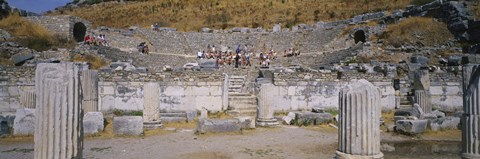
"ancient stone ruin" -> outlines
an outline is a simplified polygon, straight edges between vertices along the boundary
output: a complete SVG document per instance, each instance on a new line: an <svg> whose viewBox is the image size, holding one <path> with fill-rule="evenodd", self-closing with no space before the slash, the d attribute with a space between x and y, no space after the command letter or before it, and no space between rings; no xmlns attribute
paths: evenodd
<svg viewBox="0 0 480 159"><path fill-rule="evenodd" d="M36 94L38 95L36 105L36 116L37 118L35 128L35 159L60 158L64 159L71 158L82 158L83 148L83 130L82 121L83 113L81 101L82 95L80 86L79 69L74 63L64 63L60 64L38 64L35 75Z"/></svg>
<svg viewBox="0 0 480 159"><path fill-rule="evenodd" d="M380 125L379 120L381 112L380 99L380 93L377 87L376 87L366 80L360 79L362 80L354 81L349 85L341 90L339 100L340 105L339 110L339 119L338 142L338 150L336 153L336 158L341 159L368 158L375 159L379 159L383 158L383 154L380 151Z"/></svg>
<svg viewBox="0 0 480 159"><path fill-rule="evenodd" d="M478 69L478 61L474 60L476 58L469 58L469 63L463 66L463 80L465 85L464 90L464 113L462 116L462 152L461 157L467 159L480 158L480 146L479 148L480 141L478 138L479 127L478 123L480 119L480 112L479 110L480 106L478 102L479 96L480 69Z"/></svg>

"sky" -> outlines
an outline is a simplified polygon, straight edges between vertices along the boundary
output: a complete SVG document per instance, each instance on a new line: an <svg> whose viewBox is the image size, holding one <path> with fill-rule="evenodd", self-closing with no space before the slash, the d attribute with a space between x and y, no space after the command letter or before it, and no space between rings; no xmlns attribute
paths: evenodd
<svg viewBox="0 0 480 159"><path fill-rule="evenodd" d="M8 2L9 6L25 10L36 13L42 13L49 10L53 10L55 8L60 6L64 6L67 3L73 1L71 0L5 0Z"/></svg>

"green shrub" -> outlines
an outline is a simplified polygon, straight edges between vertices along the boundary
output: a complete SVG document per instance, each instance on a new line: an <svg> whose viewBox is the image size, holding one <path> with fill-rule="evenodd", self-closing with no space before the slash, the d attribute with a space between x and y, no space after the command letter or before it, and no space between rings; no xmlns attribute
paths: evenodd
<svg viewBox="0 0 480 159"><path fill-rule="evenodd" d="M127 111L116 109L114 109L112 113L116 116L143 116L143 112L141 111Z"/></svg>

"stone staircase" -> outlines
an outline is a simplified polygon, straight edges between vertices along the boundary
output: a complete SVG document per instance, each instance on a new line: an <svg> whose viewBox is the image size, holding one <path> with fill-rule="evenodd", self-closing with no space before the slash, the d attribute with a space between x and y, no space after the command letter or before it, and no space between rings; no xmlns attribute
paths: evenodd
<svg viewBox="0 0 480 159"><path fill-rule="evenodd" d="M187 113L185 112L178 111L175 111L171 112L161 112L160 115L160 120L164 123L181 122L187 122Z"/></svg>
<svg viewBox="0 0 480 159"><path fill-rule="evenodd" d="M230 76L229 79L229 86L228 90L229 94L228 98L228 108L227 113L234 116L255 116L256 114L257 101L256 96L249 94L251 93L246 93L245 76Z"/></svg>
<svg viewBox="0 0 480 159"><path fill-rule="evenodd" d="M411 96L401 96L400 99L400 109L411 109L413 106L412 99L415 97Z"/></svg>

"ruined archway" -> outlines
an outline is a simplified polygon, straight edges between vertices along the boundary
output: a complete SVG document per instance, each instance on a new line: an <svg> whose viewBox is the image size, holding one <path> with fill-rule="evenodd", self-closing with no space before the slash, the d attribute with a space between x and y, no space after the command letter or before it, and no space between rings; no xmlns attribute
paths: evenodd
<svg viewBox="0 0 480 159"><path fill-rule="evenodd" d="M83 41L86 34L86 30L87 30L86 26L82 23L80 22L78 22L74 24L73 31L73 35L75 39L77 42L81 42Z"/></svg>
<svg viewBox="0 0 480 159"><path fill-rule="evenodd" d="M361 42L365 43L366 41L366 36L364 31L363 30L359 30L355 32L354 35L355 44L359 43L357 42Z"/></svg>

